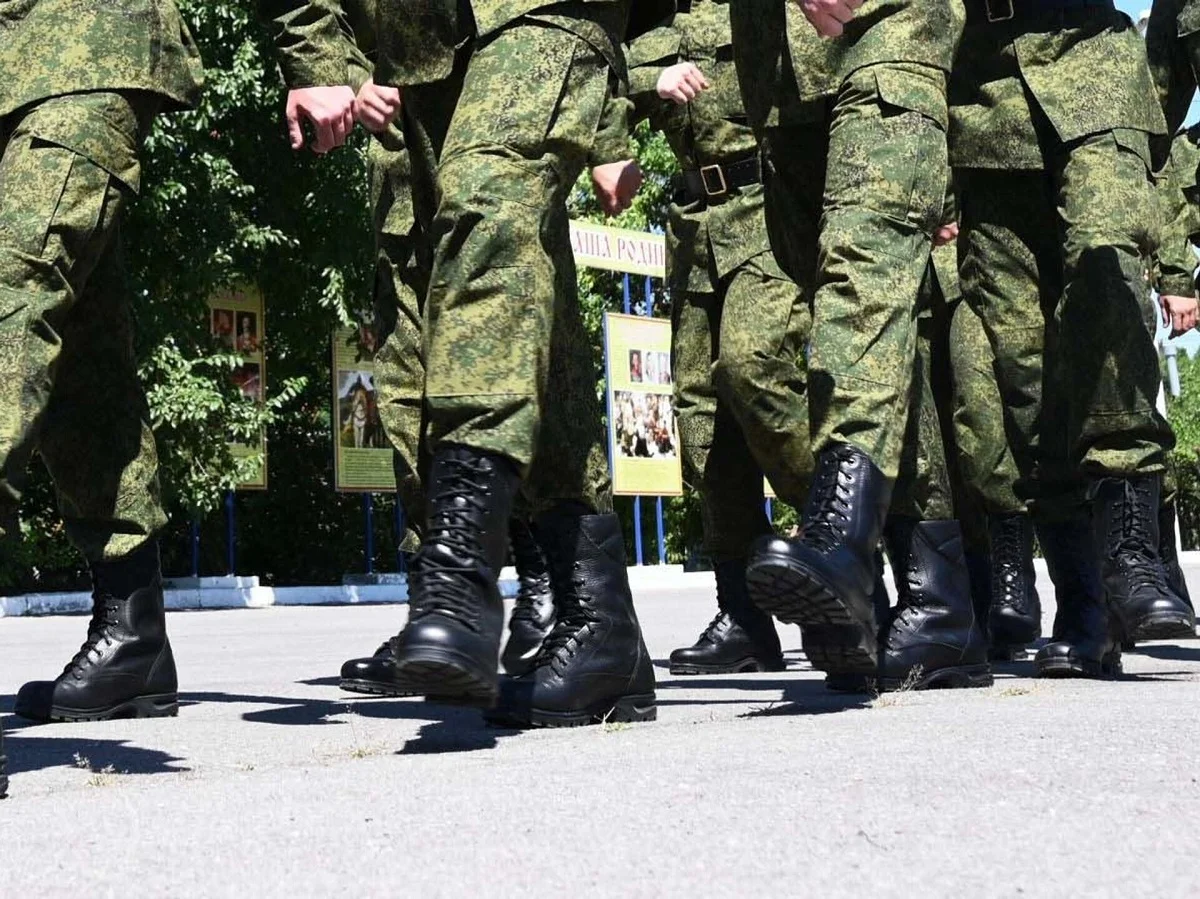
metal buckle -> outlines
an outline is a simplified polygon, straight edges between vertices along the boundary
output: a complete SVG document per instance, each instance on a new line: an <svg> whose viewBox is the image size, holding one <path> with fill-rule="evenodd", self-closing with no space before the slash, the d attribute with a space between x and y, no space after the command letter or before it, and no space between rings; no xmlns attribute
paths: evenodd
<svg viewBox="0 0 1200 899"><path fill-rule="evenodd" d="M997 23L1011 20L1015 17L1014 0L985 0L987 12L987 19L989 23ZM995 3L1000 12L993 9L993 3Z"/></svg>
<svg viewBox="0 0 1200 899"><path fill-rule="evenodd" d="M705 166L700 168L700 176L706 194L709 198L713 198L725 196L729 191L728 185L722 167L718 164ZM718 180L719 188L715 189L710 186L710 181L709 177L710 173L715 173Z"/></svg>

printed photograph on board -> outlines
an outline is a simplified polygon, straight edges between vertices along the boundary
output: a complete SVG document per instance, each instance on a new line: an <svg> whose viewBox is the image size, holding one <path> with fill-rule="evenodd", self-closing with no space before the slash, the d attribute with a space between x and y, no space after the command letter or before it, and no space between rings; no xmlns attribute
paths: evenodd
<svg viewBox="0 0 1200 899"><path fill-rule="evenodd" d="M339 442L342 447L357 449L384 449L387 445L378 409L377 397L373 376L370 372L355 370L338 372L339 383L338 400L338 420L340 424Z"/></svg>

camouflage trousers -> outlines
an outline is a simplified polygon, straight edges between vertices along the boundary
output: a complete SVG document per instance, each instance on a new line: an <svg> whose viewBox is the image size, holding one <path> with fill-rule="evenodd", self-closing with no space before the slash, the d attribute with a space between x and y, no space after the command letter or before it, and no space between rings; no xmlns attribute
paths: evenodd
<svg viewBox="0 0 1200 899"><path fill-rule="evenodd" d="M930 257L931 236L941 219L948 175L946 136L947 109L944 73L934 68L908 63L882 63L855 70L841 86L830 111L825 197L819 242L818 279L814 302L809 397L813 445L818 452L831 443L851 443L867 453L888 478L897 478L906 432L917 342L916 307Z"/></svg>
<svg viewBox="0 0 1200 899"><path fill-rule="evenodd" d="M68 536L90 561L119 558L137 548L165 524L157 477L157 458L144 395L136 370L133 346L133 315L121 260L119 221L138 192L140 148L160 102L145 94L88 93L47 100L0 120L0 523L7 537L14 526L27 464L34 451L41 456L55 484Z"/></svg>
<svg viewBox="0 0 1200 899"><path fill-rule="evenodd" d="M1160 380L1158 357L1142 317L1149 288L1144 273L1157 241L1157 208L1151 180L1146 136L1139 132L1104 132L1064 145L1052 145L1046 171L963 170L960 174L964 293L978 313L993 348L1009 443L1018 472L1017 497L1034 503L1045 517L1065 515L1081 501L1086 477L1161 473L1175 437L1155 406Z"/></svg>
<svg viewBox="0 0 1200 899"><path fill-rule="evenodd" d="M379 386L382 406L392 407L383 420L409 471L418 472L411 484L419 496L421 421L430 453L444 445L462 445L508 457L527 474L523 496L531 514L562 501L575 501L597 511L611 510L611 484L604 442L594 352L579 307L565 199L588 158L608 89L609 69L602 55L576 36L551 26L519 20L480 45L463 48L453 78L405 90L404 135L411 163L415 215L421 220L427 196L435 199L428 226L430 262L425 306L397 326L385 347ZM418 379L423 382L423 415L418 415L414 401Z"/></svg>
<svg viewBox="0 0 1200 899"><path fill-rule="evenodd" d="M754 539L773 530L764 509L763 471L778 477L777 494L786 502L802 507L807 485L778 464L780 454L811 456L807 440L808 412L803 390L787 390L788 383L803 382L803 356L811 324L808 303L769 252L758 254L724 275L718 273L705 237L703 247L669 255L669 280L672 285L673 379L685 477L700 493L706 551L715 562L745 558ZM687 223L675 206L669 226L668 242L673 248ZM705 267L711 290L696 290L699 279L682 258ZM791 373L785 384L778 376L782 370ZM812 462L804 461L800 467L810 472Z"/></svg>

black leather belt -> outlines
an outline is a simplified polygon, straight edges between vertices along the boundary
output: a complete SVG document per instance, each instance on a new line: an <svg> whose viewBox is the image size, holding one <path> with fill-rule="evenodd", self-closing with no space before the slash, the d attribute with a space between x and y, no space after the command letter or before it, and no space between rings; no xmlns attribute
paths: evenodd
<svg viewBox="0 0 1200 899"><path fill-rule="evenodd" d="M1083 14L1112 11L1115 7L1113 0L967 0L968 18L983 18L992 23L999 23L1014 20L1021 20L1068 14Z"/></svg>
<svg viewBox="0 0 1200 899"><path fill-rule="evenodd" d="M687 194L690 200L705 199L709 201L722 199L734 191L762 182L762 172L759 157L753 157L736 163L707 165L695 170L685 170L676 180L676 189Z"/></svg>

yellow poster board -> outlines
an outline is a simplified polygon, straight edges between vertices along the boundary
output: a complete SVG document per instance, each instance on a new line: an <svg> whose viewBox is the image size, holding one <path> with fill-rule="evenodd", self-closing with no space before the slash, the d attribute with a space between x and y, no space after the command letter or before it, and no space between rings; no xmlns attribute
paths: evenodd
<svg viewBox="0 0 1200 899"><path fill-rule="evenodd" d="M665 278L666 258L665 240L663 236L645 232L614 228L589 222L570 221L570 238L575 262L579 266L661 278Z"/></svg>
<svg viewBox="0 0 1200 899"><path fill-rule="evenodd" d="M675 419L671 367L671 328L669 320L605 313L605 350L609 420L609 451L613 477L613 490L616 495L681 496L683 487L678 430Z"/></svg>
<svg viewBox="0 0 1200 899"><path fill-rule="evenodd" d="M266 371L265 362L266 333L263 295L256 285L240 285L220 290L209 298L210 328L212 334L224 348L243 356L243 362L232 373L233 382L245 396L254 400L261 405L265 400ZM234 457L243 458L261 453L262 461L256 475L238 485L238 490L265 490L267 486L267 438L265 428L260 434L257 444L230 443Z"/></svg>
<svg viewBox="0 0 1200 899"><path fill-rule="evenodd" d="M373 362L378 340L372 329L361 326L334 331L332 339L332 416L335 465L335 489L342 492L395 492L396 486L393 464L393 449L384 431L379 411Z"/></svg>

